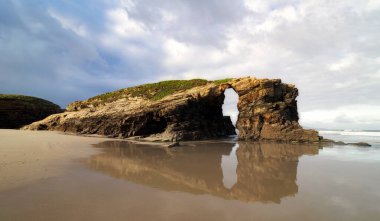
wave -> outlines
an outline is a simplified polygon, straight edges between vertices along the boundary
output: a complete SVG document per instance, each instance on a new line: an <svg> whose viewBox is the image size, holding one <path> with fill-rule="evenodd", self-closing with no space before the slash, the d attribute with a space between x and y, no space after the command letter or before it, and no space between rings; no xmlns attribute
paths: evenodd
<svg viewBox="0 0 380 221"><path fill-rule="evenodd" d="M322 130L318 132L322 135L324 134L327 135L337 135L354 136L359 136L376 137L380 137L380 132L378 131L354 131L348 130L340 131L326 130Z"/></svg>

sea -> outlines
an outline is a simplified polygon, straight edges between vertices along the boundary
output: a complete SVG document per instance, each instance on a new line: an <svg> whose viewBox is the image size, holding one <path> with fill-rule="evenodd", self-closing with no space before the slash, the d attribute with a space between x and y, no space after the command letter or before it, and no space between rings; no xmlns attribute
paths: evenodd
<svg viewBox="0 0 380 221"><path fill-rule="evenodd" d="M374 147L380 147L380 130L319 130L319 134L325 138L330 139L337 141L342 141L347 143L351 143L364 142L371 144Z"/></svg>

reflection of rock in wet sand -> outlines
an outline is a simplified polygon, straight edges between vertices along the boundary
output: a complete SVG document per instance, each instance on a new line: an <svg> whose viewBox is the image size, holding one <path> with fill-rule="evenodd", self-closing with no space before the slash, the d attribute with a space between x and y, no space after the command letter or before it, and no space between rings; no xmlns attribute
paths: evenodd
<svg viewBox="0 0 380 221"><path fill-rule="evenodd" d="M284 144L274 144L267 143L261 144L239 143L240 147L237 151L238 164L237 171L237 177L238 181L232 189L234 198L245 201L265 201L279 202L282 197L295 195L298 191L298 187L296 183L298 161L299 157L305 154L313 155L318 153L318 147L300 145Z"/></svg>
<svg viewBox="0 0 380 221"><path fill-rule="evenodd" d="M221 166L223 155L230 155L234 143L198 143L193 146L182 146L173 150L166 149L159 147L132 143L125 141L106 141L95 146L105 148L104 153L91 157L88 162L91 168L104 172L118 178L122 178L132 182L170 191L181 191L196 194L209 194L227 199L234 199L249 202L259 201L264 202L279 202L282 197L295 195L298 189L296 181L298 158L304 154L318 154L317 146L265 143L260 144L240 142L236 151L237 163L235 183L226 187L223 181L224 170Z"/></svg>

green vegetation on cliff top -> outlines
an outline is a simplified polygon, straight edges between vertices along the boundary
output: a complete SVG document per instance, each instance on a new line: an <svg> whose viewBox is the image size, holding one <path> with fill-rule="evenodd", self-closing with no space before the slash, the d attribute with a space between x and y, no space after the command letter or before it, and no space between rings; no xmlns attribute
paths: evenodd
<svg viewBox="0 0 380 221"><path fill-rule="evenodd" d="M171 94L181 91L187 90L198 86L202 86L210 83L214 83L219 84L226 83L231 80L231 78L221 79L223 80L210 81L203 79L181 80L171 80L154 83L145 84L133 87L118 90L98 95L87 100L96 105L100 103L106 103L114 101L124 97L132 96L133 97L143 97L152 100L156 101L161 99Z"/></svg>
<svg viewBox="0 0 380 221"><path fill-rule="evenodd" d="M29 96L14 94L0 94L0 101L18 101L22 102L26 105L28 105L38 107L43 107L51 109L61 109L59 106L51 102L40 98Z"/></svg>
<svg viewBox="0 0 380 221"><path fill-rule="evenodd" d="M227 83L233 79L234 78L224 78L226 79L222 79L213 81L213 83L218 84L220 84Z"/></svg>

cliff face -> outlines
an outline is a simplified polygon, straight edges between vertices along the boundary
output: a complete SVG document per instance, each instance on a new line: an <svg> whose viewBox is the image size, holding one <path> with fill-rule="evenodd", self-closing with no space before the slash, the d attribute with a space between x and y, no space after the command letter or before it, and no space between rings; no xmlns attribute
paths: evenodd
<svg viewBox="0 0 380 221"><path fill-rule="evenodd" d="M0 128L8 128L12 129L19 128L23 126L42 119L50 115L62 112L61 108L57 105L48 101L38 98L26 96L18 95L0 94Z"/></svg>
<svg viewBox="0 0 380 221"><path fill-rule="evenodd" d="M238 106L239 114L237 125L240 139L249 140L272 140L313 142L319 140L318 132L311 130L304 130L298 123L298 116L296 99L298 92L294 86L283 83L279 80L249 78L230 79L212 82L202 80L182 81L171 81L170 84L163 82L129 88L97 96L81 102L75 102L69 105L65 113L53 115L41 121L28 125L24 129L39 130L55 130L86 134L97 134L115 137L129 137L140 136L154 140L172 141L179 140L194 140L221 137L235 134L235 130L229 117L223 116L222 107L224 100L224 91L229 88L233 88L239 96Z"/></svg>
<svg viewBox="0 0 380 221"><path fill-rule="evenodd" d="M239 131L239 138L246 140L260 140L258 139L269 140L296 141L310 141L314 142L319 140L318 132L314 130L306 130L301 127L298 122L299 118L298 115L296 98L298 95L298 91L294 85L284 84L278 79L270 80L266 79L244 78L240 79L232 80L227 87L231 87L236 91L239 96L238 106L239 114L237 124L237 128Z"/></svg>

